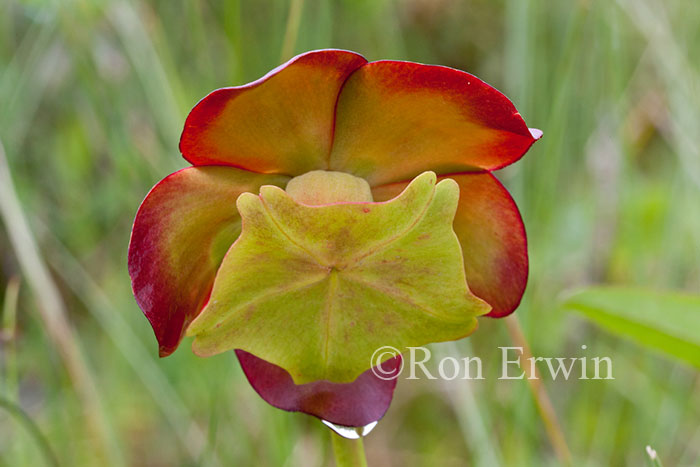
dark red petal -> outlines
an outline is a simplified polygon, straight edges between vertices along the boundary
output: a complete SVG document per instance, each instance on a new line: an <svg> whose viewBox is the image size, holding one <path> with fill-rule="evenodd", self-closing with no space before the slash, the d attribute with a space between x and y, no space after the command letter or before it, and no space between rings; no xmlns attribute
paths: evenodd
<svg viewBox="0 0 700 467"><path fill-rule="evenodd" d="M291 412L302 412L339 425L359 427L381 419L388 409L392 399L402 361L400 355L381 363L382 373L387 379L378 378L371 369L363 373L352 383L342 384L320 381L296 386L287 371L279 367L242 350L235 350L236 354L250 384L261 397L272 406Z"/></svg>

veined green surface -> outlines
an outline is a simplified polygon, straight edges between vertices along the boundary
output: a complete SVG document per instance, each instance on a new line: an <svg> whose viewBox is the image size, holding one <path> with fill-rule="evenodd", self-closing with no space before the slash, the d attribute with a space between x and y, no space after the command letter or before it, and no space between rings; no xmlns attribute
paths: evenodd
<svg viewBox="0 0 700 467"><path fill-rule="evenodd" d="M198 355L209 356L237 348L245 350L287 370L298 385L323 379L333 382L350 382L379 362L372 362L374 350L387 345L403 351L409 347L462 338L477 328L476 317L489 312L490 306L470 293L467 287L461 249L451 225L460 195L457 183L449 179L436 184L436 174L427 172L414 179L399 196L385 203L353 203L313 206L299 204L279 187L262 186L259 196L245 192L237 201L243 227L241 235L226 255L217 275L208 304L188 328L187 334L195 337L193 349Z"/></svg>
<svg viewBox="0 0 700 467"><path fill-rule="evenodd" d="M595 283L697 292L700 288L700 161L697 138L700 133L700 2L684 0L545 1L523 0L305 0L293 53L329 46L354 50L371 59L404 59L452 66L469 71L505 92L529 124L546 134L520 162L496 174L508 187L522 211L530 243L531 272L527 291L517 314L535 355L561 357L597 356L613 357L615 381L545 380L577 466L645 465L645 445L652 445L665 465L699 465L700 449L698 372L685 364L617 336L560 307L558 300L572 289ZM132 466L215 465L327 465L332 462L327 428L311 417L281 412L265 404L248 385L230 353L204 359L193 356L186 341L173 356L158 360L155 338L131 295L125 257L133 215L148 189L170 172L188 165L178 156L177 140L189 108L212 89L253 81L281 63L290 1L275 0L187 1L182 0L0 0L0 132L21 202L66 302L125 458ZM399 381L393 406L364 443L370 465L421 466L557 465L525 380L500 380L500 346L512 346L502 321L481 319L480 329L467 340L432 347L456 358L481 356L486 380ZM0 229L0 293L4 302L11 277L21 279L15 324L8 324L0 349L0 389L6 399L17 400L47 438L62 465L94 465L91 436L74 391L38 317L36 301L18 267L3 224ZM35 440L10 416L0 412L0 464L14 467L43 465Z"/></svg>

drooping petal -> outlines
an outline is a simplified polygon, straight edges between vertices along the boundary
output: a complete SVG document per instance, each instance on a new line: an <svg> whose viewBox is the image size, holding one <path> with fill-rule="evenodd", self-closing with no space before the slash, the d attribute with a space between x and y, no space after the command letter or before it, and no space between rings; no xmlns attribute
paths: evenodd
<svg viewBox="0 0 700 467"><path fill-rule="evenodd" d="M454 179L460 186L460 198L453 226L462 246L467 281L471 291L491 305L493 310L486 316L503 317L513 312L519 304L526 286L528 273L527 241L523 223L518 209L510 195L498 180L489 173L472 173L440 177ZM390 199L403 190L405 183L397 183L374 188L373 195L376 201Z"/></svg>
<svg viewBox="0 0 700 467"><path fill-rule="evenodd" d="M270 405L287 411L302 412L339 425L359 427L379 420L387 411L392 399L401 365L401 355L381 363L381 378L374 374L372 368L360 375L354 382L343 384L320 381L299 385L295 384L287 371L279 367L242 350L236 350L236 355L249 382L258 394Z"/></svg>
<svg viewBox="0 0 700 467"><path fill-rule="evenodd" d="M236 206L236 199L242 192L251 191L257 193L261 185L283 185L289 179L283 176L258 174L229 167L209 166L187 168L174 173L159 182L149 193L141 205L135 219L129 248L128 265L135 297L140 307L150 322L158 339L161 356L168 356L177 347L186 327L202 308L210 292L215 273L225 253L240 233L240 218Z"/></svg>
<svg viewBox="0 0 700 467"><path fill-rule="evenodd" d="M337 107L335 135L330 162L330 170L344 171L367 179L372 186L407 180L428 169L440 174L497 169L512 163L521 157L541 134L538 129L531 132L513 105L502 93L470 74L446 67L394 61L380 61L367 64L353 73L342 88Z"/></svg>
<svg viewBox="0 0 700 467"><path fill-rule="evenodd" d="M263 173L280 173L294 176L316 169L325 169L332 141L335 106L340 89L349 74L367 62L363 57L352 52L337 50L321 50L299 55L255 82L242 86L219 89L211 93L199 102L188 115L180 143L180 149L185 159L195 165L229 165Z"/></svg>

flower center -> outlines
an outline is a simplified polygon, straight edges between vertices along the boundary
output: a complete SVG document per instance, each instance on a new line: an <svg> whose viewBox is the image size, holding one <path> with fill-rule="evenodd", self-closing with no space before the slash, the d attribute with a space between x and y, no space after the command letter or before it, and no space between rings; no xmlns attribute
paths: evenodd
<svg viewBox="0 0 700 467"><path fill-rule="evenodd" d="M287 184L286 191L295 201L302 204L315 206L327 204L342 203L374 202L369 184L364 179L342 172L317 170L303 174L292 179Z"/></svg>

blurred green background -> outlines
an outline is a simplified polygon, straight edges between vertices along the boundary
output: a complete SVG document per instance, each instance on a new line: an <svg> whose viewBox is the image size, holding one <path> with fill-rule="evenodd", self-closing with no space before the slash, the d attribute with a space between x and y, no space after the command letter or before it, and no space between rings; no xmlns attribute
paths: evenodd
<svg viewBox="0 0 700 467"><path fill-rule="evenodd" d="M279 411L265 404L247 384L232 352L203 360L192 355L187 341L173 356L159 360L153 332L132 298L125 262L130 229L138 205L153 184L185 163L176 147L187 111L211 89L253 81L297 52L328 47L351 49L375 59L402 59L453 66L475 74L509 95L529 125L546 134L520 162L496 174L509 187L523 214L530 241L531 270L528 291L516 315L535 356L612 356L615 380L588 381L543 379L575 466L645 465L647 444L655 448L666 465L700 465L700 373L691 366L644 346L657 337L629 340L560 305L572 290L594 284L630 285L646 289L700 291L700 2L685 0L538 1L534 0L217 0L198 1L160 0L1 0L0 5L0 134L14 185L9 184L3 163L0 262L0 466L42 466L51 455L62 465L207 466L221 465L304 466L332 465L328 430L312 417ZM469 340L432 346L435 354L482 357L486 381L400 381L391 409L365 442L370 466L563 465L566 459L554 448L527 382L498 380L501 346L514 345L503 320L485 320ZM664 323L666 310L663 297L645 313ZM676 325L700 336L682 314ZM66 312L72 329L54 317Z"/></svg>

